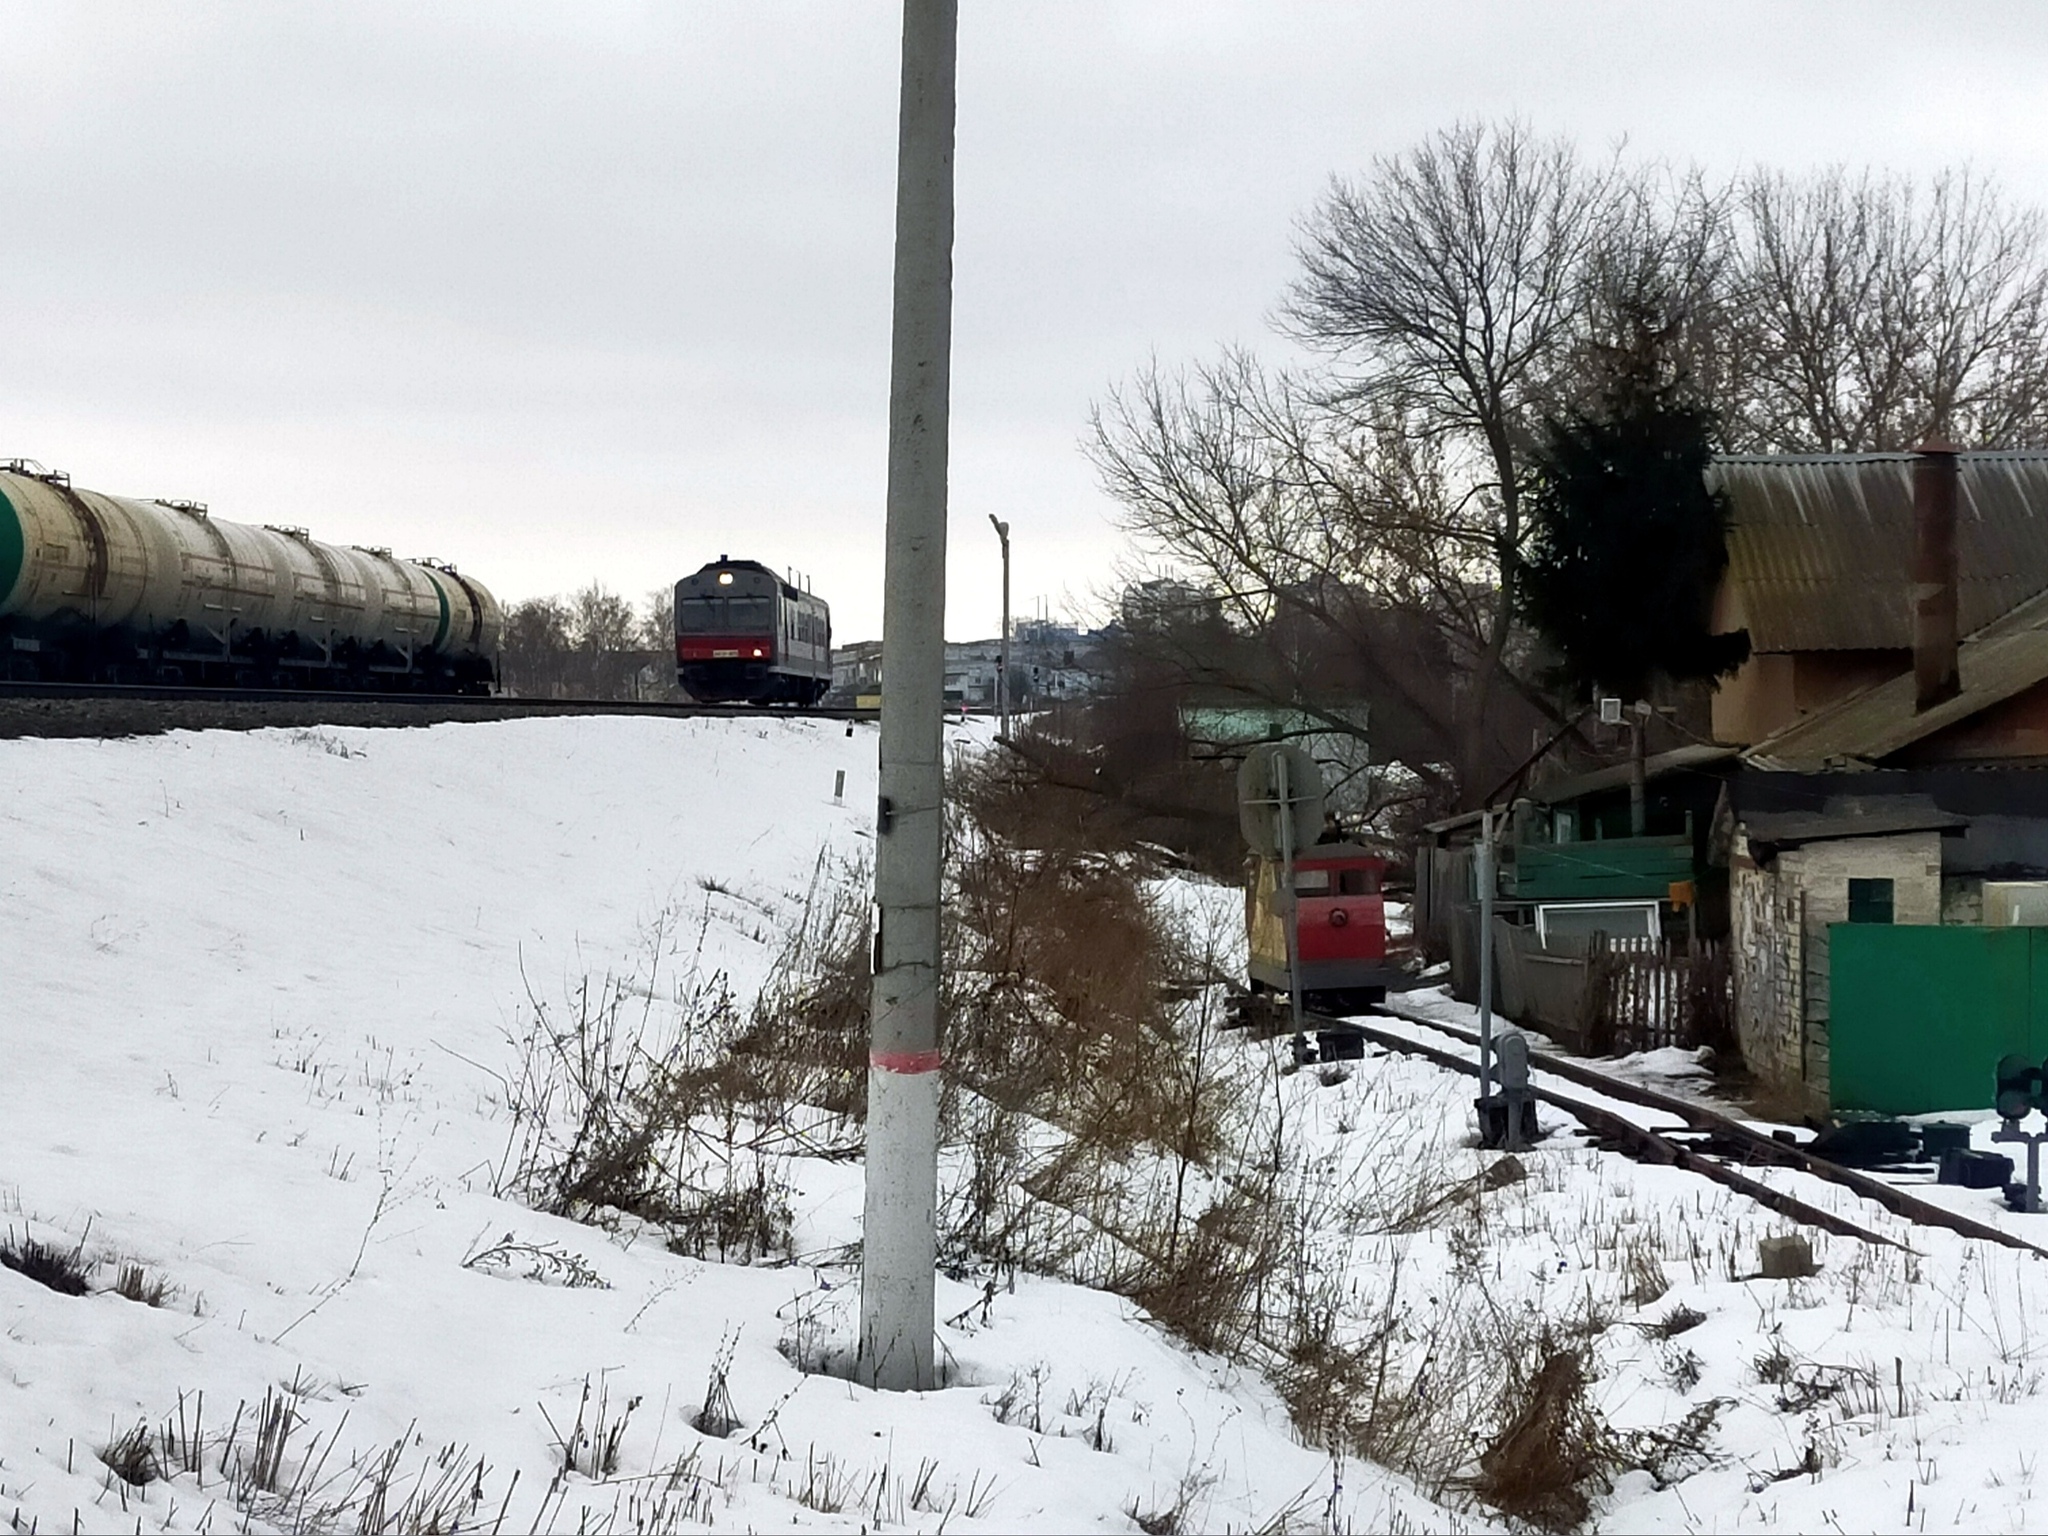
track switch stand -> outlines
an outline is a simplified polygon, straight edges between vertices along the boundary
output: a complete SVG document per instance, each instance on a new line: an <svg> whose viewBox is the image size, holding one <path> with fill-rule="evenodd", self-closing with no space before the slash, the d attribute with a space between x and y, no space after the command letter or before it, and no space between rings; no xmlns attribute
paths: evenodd
<svg viewBox="0 0 2048 1536"><path fill-rule="evenodd" d="M1991 1138L2000 1143L2024 1143L2027 1147L2027 1176L2024 1184L2014 1183L2007 1187L2007 1204L2016 1211L2038 1213L2042 1211L2039 1172L2039 1145L2048 1138L2048 1130L2033 1132L2022 1129L2022 1124L2036 1108L2048 1113L2048 1104L2044 1098L2044 1068L2015 1053L2001 1058L1996 1070L1997 1087L1995 1106L2002 1122Z"/></svg>

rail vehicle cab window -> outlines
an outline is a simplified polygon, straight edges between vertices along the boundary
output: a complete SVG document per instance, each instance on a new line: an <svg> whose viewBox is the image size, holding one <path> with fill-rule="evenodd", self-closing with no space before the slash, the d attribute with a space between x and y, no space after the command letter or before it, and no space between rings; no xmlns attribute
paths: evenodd
<svg viewBox="0 0 2048 1536"><path fill-rule="evenodd" d="M1354 896L1365 895L1375 895L1380 893L1380 873L1376 868L1347 868L1339 872L1339 889L1341 894Z"/></svg>
<svg viewBox="0 0 2048 1536"><path fill-rule="evenodd" d="M1299 869L1295 871L1294 888L1297 893L1308 895L1327 895L1331 887L1330 871L1326 869Z"/></svg>
<svg viewBox="0 0 2048 1536"><path fill-rule="evenodd" d="M765 597L695 597L682 600L677 606L678 627L684 633L772 633L774 626L773 600Z"/></svg>

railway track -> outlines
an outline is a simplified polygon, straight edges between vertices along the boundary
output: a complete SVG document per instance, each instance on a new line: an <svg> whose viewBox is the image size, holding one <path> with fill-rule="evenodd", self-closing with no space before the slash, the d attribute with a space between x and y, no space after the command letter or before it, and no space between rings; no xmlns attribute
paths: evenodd
<svg viewBox="0 0 2048 1536"><path fill-rule="evenodd" d="M1895 1248L1905 1244L1745 1174L1741 1169L1761 1166L1791 1168L1846 1188L1908 1221L2048 1258L2048 1250L1992 1225L1923 1199L1871 1175L1834 1164L1693 1101L1607 1075L1584 1062L1547 1051L1531 1051L1532 1096L1575 1117L1594 1137L1641 1161L1675 1167L1715 1181L1787 1217L1832 1233ZM1384 1049L1426 1059L1443 1068L1477 1078L1477 1061L1457 1049L1439 1046L1361 1019L1308 1015L1315 1028L1354 1032ZM1649 1127L1610 1106L1614 1103L1632 1105L1679 1119L1681 1128ZM1442 1034L1455 1044L1477 1048L1477 1033L1435 1020L1415 1020L1414 1025ZM1611 1103L1603 1104L1537 1079L1540 1074L1591 1090Z"/></svg>
<svg viewBox="0 0 2048 1536"><path fill-rule="evenodd" d="M129 735L177 729L336 725L394 726L552 716L629 715L669 718L807 718L849 722L876 719L877 711L846 708L696 704L662 701L621 701L277 689L237 689L158 685L64 684L0 680L0 737Z"/></svg>

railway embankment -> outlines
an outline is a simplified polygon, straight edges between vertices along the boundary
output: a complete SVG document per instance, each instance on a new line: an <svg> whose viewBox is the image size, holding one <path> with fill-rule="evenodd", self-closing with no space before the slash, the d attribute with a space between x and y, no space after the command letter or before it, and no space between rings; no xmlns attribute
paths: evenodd
<svg viewBox="0 0 2048 1536"><path fill-rule="evenodd" d="M213 689L91 688L0 683L0 740L27 738L104 738L153 735L171 731L293 729L320 727L407 728L446 722L475 722L528 718L623 716L664 718L795 717L840 720L873 719L875 711L777 708L642 701L522 698L514 696L365 695L334 692L277 692Z"/></svg>

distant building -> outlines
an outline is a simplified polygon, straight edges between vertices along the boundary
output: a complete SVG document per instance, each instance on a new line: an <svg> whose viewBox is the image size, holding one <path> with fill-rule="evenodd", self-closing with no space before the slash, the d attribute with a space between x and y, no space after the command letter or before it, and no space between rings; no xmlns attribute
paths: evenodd
<svg viewBox="0 0 2048 1536"><path fill-rule="evenodd" d="M876 699L880 695L882 642L876 640L859 642L835 647L832 654L833 680L826 702L838 707L856 707L861 699Z"/></svg>
<svg viewBox="0 0 2048 1536"><path fill-rule="evenodd" d="M1126 629L1141 630L1199 622L1221 622L1222 602L1213 592L1183 580L1168 577L1157 578L1132 585L1124 590L1119 607L1120 622Z"/></svg>
<svg viewBox="0 0 2048 1536"><path fill-rule="evenodd" d="M1036 620L1017 623L1011 641L1010 701L1013 708L1024 709L1049 701L1085 697L1093 691L1097 674L1094 664L1100 637L1070 626ZM951 709L992 710L998 708L1002 648L999 636L983 639L948 643L945 648L944 699ZM863 698L878 698L882 687L881 641L863 641L835 648L832 703L852 706Z"/></svg>

